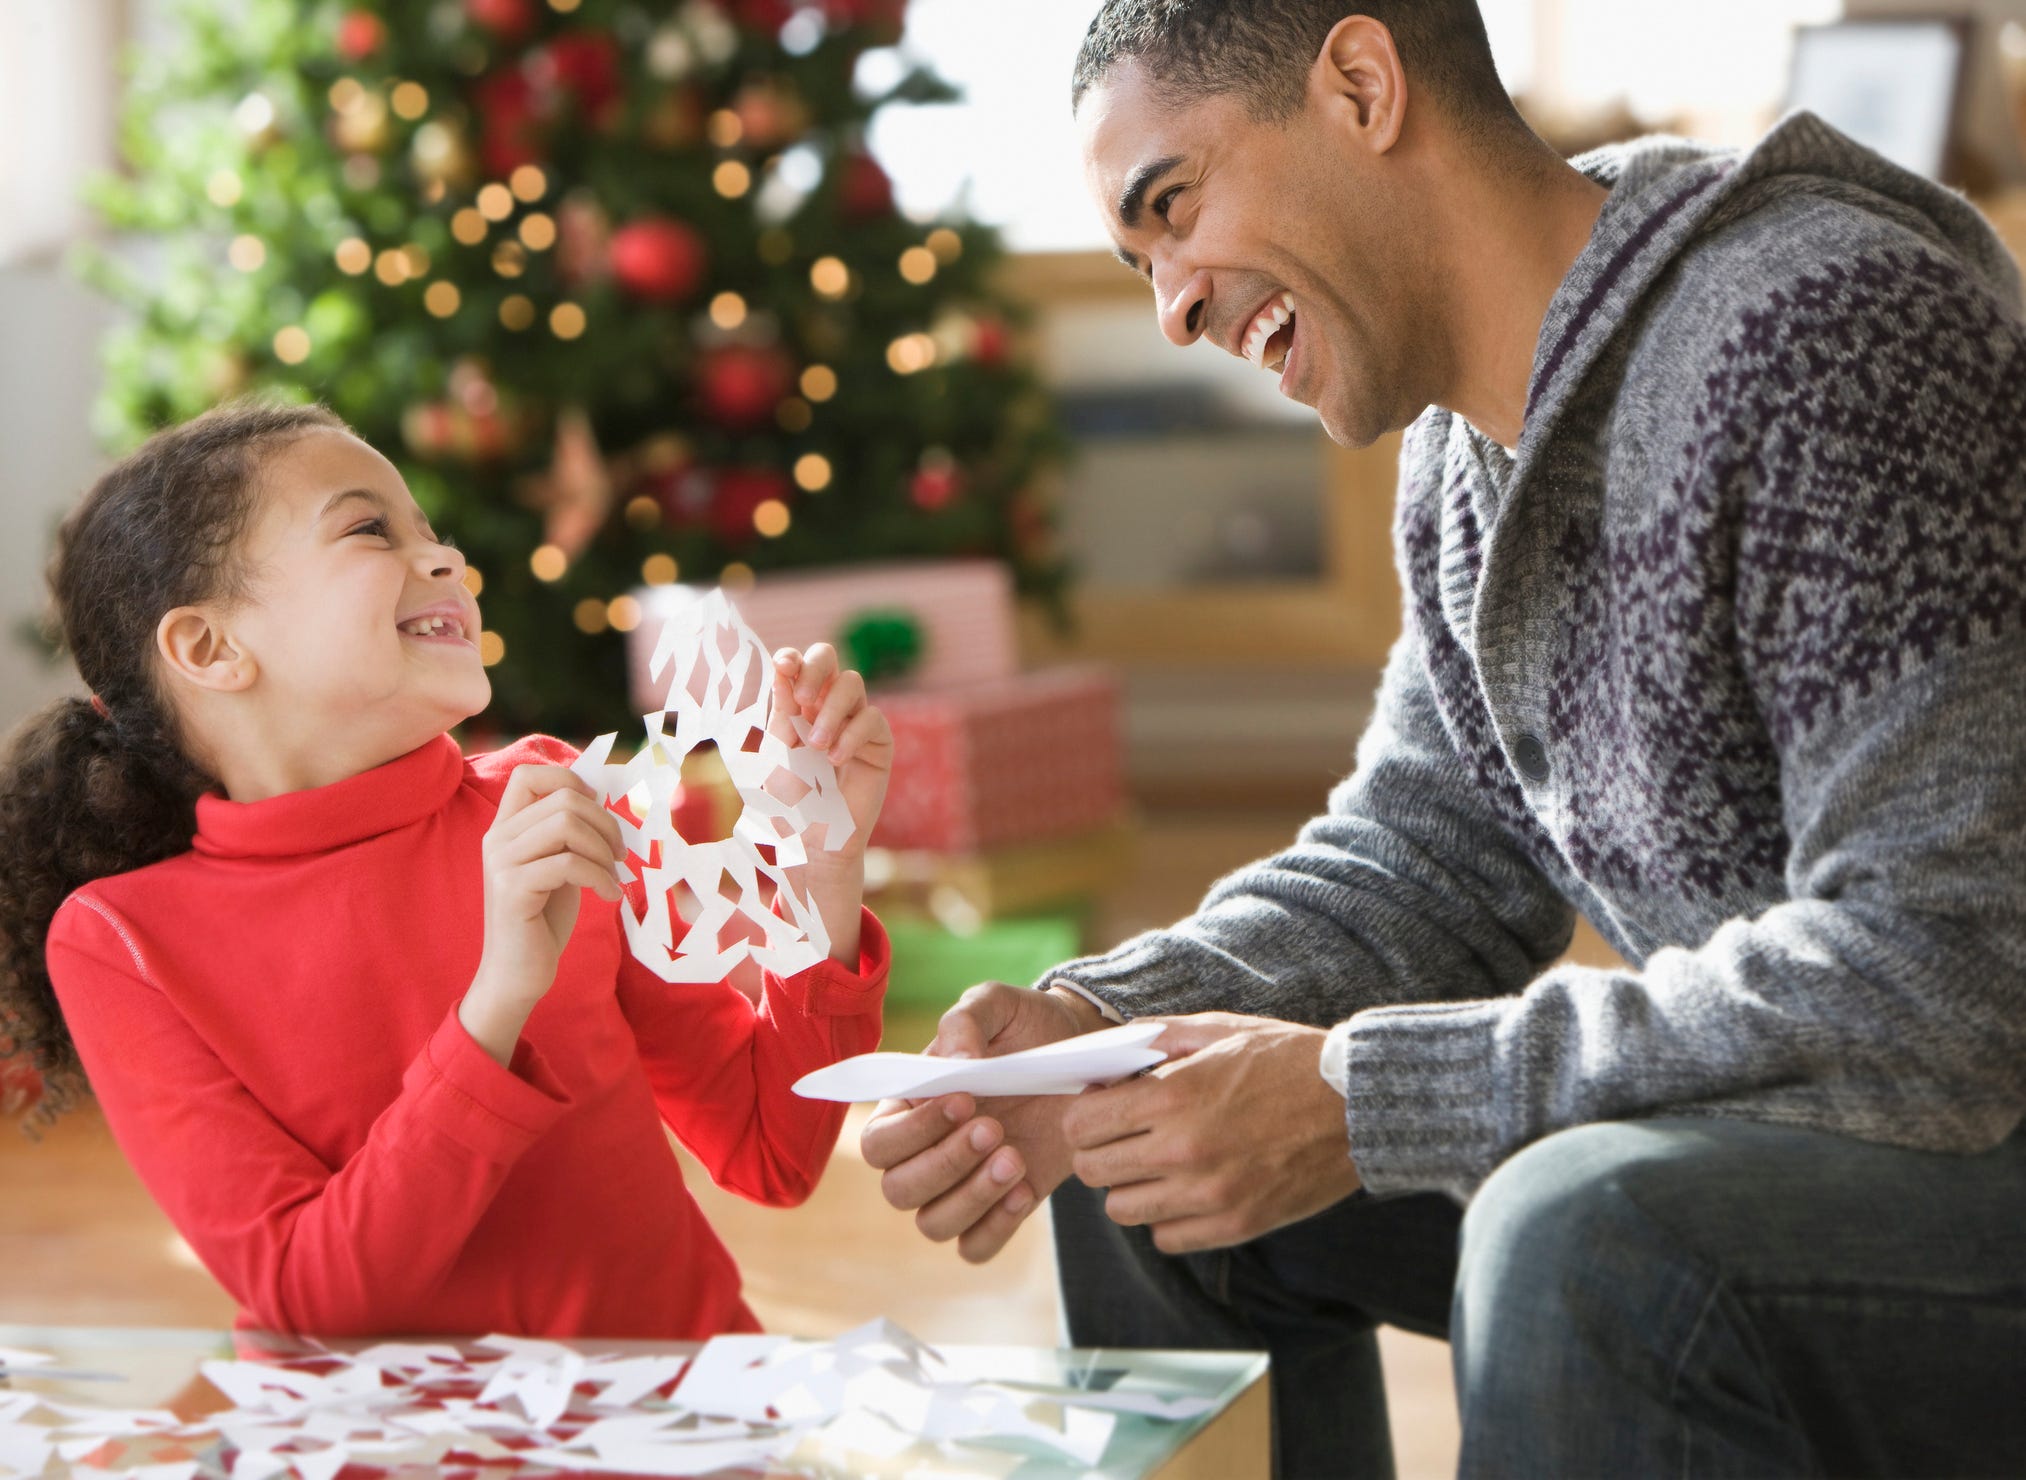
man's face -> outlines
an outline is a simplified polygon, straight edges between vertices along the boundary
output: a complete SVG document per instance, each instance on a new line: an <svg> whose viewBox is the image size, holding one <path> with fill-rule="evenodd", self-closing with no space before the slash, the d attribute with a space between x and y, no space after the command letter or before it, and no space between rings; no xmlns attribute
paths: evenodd
<svg viewBox="0 0 2026 1480"><path fill-rule="evenodd" d="M1362 148L1343 111L1351 102L1314 87L1290 119L1265 124L1250 117L1242 99L1222 95L1178 106L1161 100L1138 63L1125 60L1084 96L1077 112L1088 184L1123 261L1151 281L1163 332L1179 346L1204 338L1278 377L1282 394L1316 409L1329 436L1344 446L1364 446L1424 410L1427 353L1404 332L1418 318L1414 232L1381 159Z"/></svg>

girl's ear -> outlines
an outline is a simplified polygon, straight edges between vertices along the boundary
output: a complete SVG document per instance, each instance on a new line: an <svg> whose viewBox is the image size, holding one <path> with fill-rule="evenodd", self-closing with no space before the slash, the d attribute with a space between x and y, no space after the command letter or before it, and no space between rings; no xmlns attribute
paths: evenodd
<svg viewBox="0 0 2026 1480"><path fill-rule="evenodd" d="M220 693L239 692L249 687L258 673L254 657L238 645L219 621L219 614L203 607L187 606L170 610L159 622L156 635L158 651L169 675L202 689Z"/></svg>

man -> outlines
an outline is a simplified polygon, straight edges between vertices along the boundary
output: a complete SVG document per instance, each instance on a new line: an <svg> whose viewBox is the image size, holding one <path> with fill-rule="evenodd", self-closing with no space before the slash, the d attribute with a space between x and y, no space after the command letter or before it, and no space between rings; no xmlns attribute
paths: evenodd
<svg viewBox="0 0 2026 1480"><path fill-rule="evenodd" d="M1042 991L976 988L944 1019L934 1049L971 1056L1021 1049L1127 1017L1174 1016L1158 1071L1084 1096L884 1107L863 1138L892 1202L981 1260L1052 1192L1071 1337L1080 1344L1268 1346L1274 1358L1277 1460L1284 1474L1378 1474L1391 1469L1372 1326L1387 1320L1452 1339L1468 1475L2014 1472L2026 1447L2026 1138L2014 1137L2026 1100L2026 340L2013 265L1971 207L1798 115L1742 156L1654 139L1565 165L1524 127L1501 92L1472 0L1105 0L1077 62L1075 103L1089 182L1125 262L1149 278L1167 335L1248 357L1350 446L1406 424L1396 528L1406 619L1353 773L1290 849L1219 882L1192 918L1056 972ZM1581 911L1632 965L1612 971L1555 964Z"/></svg>

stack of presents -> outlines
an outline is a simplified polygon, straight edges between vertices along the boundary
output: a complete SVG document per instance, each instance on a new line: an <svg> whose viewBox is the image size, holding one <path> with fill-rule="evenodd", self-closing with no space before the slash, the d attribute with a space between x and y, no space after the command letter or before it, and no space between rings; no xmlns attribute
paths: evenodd
<svg viewBox="0 0 2026 1480"><path fill-rule="evenodd" d="M1120 692L1115 674L1098 664L1022 669L1017 650L1015 601L1009 571L990 560L885 564L763 576L726 596L769 649L830 641L846 665L864 672L896 735L894 778L866 860L870 901L890 930L894 949L893 1005L939 1011L971 984L992 979L1023 984L1084 949L1094 904L1131 868L1134 839L1122 778ZM660 707L663 697L647 670L663 615L682 588L660 587L639 592L647 616L631 636L632 695L642 711ZM716 836L728 833L741 804L712 757L692 755L684 766L688 810L708 796Z"/></svg>

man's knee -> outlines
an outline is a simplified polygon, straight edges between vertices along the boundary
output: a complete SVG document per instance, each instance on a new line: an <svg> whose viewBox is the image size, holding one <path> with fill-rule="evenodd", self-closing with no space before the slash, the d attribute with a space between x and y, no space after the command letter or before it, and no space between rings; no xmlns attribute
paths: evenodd
<svg viewBox="0 0 2026 1480"><path fill-rule="evenodd" d="M1622 1200L1629 1194L1635 1197L1644 1171L1672 1155L1666 1134L1640 1124L1602 1123L1560 1132L1536 1143L1510 1158L1484 1183L1466 1211L1461 1231L1465 1266L1516 1259L1531 1266L1557 1261L1597 1237L1597 1224L1622 1220Z"/></svg>
<svg viewBox="0 0 2026 1480"><path fill-rule="evenodd" d="M1644 1123L1609 1123L1580 1127L1546 1138L1508 1160L1482 1187L1464 1216L1454 1318L1461 1340L1500 1340L1505 1336L1528 1341L1595 1340L1610 1330L1632 1346L1663 1309L1698 1287L1694 1234L1672 1217L1684 1189L1684 1131Z"/></svg>

